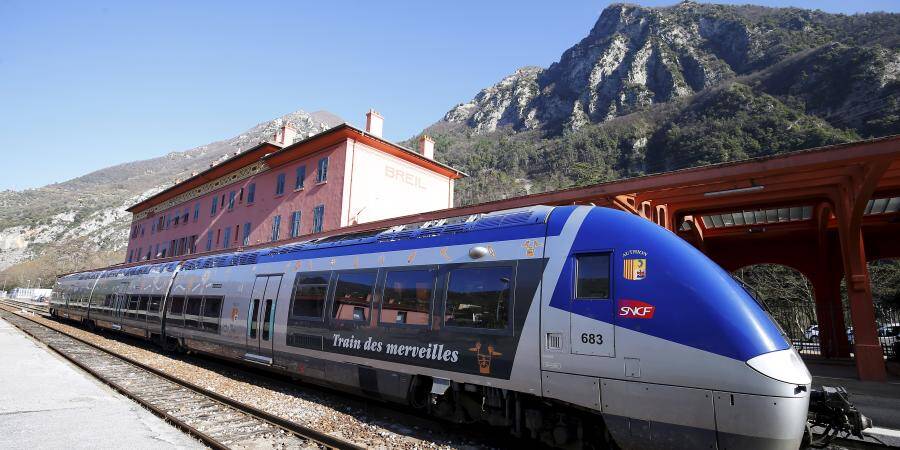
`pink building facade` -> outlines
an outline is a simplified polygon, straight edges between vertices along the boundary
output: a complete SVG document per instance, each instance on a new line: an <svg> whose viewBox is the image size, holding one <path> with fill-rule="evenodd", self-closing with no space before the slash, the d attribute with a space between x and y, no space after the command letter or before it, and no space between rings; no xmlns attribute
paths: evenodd
<svg viewBox="0 0 900 450"><path fill-rule="evenodd" d="M465 174L434 160L434 142L426 136L420 138L417 152L381 139L382 119L375 111L367 113L366 132L344 124L294 143L295 131L283 126L272 141L262 143L204 171L129 208L133 216L125 262L133 262L243 247L298 238L345 226L452 207L454 181Z"/></svg>

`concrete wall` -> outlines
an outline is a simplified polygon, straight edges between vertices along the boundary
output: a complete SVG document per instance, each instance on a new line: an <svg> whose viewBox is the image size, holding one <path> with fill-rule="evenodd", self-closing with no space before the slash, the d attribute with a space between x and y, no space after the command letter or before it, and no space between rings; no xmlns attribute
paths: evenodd
<svg viewBox="0 0 900 450"><path fill-rule="evenodd" d="M344 210L346 214L340 219L343 226L452 207L453 180L401 159L387 154L352 140L347 147L347 160L351 175L348 179L345 188Z"/></svg>

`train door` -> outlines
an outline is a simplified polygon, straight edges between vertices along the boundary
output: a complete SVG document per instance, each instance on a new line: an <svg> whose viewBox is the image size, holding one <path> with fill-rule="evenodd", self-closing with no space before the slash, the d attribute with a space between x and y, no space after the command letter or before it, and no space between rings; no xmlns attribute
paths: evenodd
<svg viewBox="0 0 900 450"><path fill-rule="evenodd" d="M569 262L571 270L571 287L569 299L571 350L572 354L606 357L615 357L614 344L614 306L610 273L612 253L607 251L574 252Z"/></svg>
<svg viewBox="0 0 900 450"><path fill-rule="evenodd" d="M113 308L114 306L112 321L112 328L116 330L121 330L122 326L122 318L124 314L127 307L127 296L123 293L119 292L114 294L114 299Z"/></svg>
<svg viewBox="0 0 900 450"><path fill-rule="evenodd" d="M274 340L274 322L277 299L283 275L261 275L256 277L249 306L246 341L247 345L247 350L244 358L251 361L267 364L272 364L273 360Z"/></svg>

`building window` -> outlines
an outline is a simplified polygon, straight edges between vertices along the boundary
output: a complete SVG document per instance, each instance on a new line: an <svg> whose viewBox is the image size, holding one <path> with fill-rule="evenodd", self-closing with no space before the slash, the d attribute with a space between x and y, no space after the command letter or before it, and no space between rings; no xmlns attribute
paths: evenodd
<svg viewBox="0 0 900 450"><path fill-rule="evenodd" d="M218 205L218 196L214 196L212 199L211 208L211 215L215 215L217 211Z"/></svg>
<svg viewBox="0 0 900 450"><path fill-rule="evenodd" d="M172 216L171 214L167 214L166 217L166 224L165 228L168 229L171 227L172 221Z"/></svg>
<svg viewBox="0 0 900 450"><path fill-rule="evenodd" d="M236 196L236 192L232 190L229 194L228 203L228 211L233 210L235 203Z"/></svg>
<svg viewBox="0 0 900 450"><path fill-rule="evenodd" d="M295 190L301 190L304 186L304 182L306 174L306 165L296 168Z"/></svg>
<svg viewBox="0 0 900 450"><path fill-rule="evenodd" d="M185 224L187 224L189 219L189 208L186 207L183 212L182 221Z"/></svg>
<svg viewBox="0 0 900 450"><path fill-rule="evenodd" d="M319 205L314 208L313 213L313 225L312 232L317 233L321 232L323 228L324 214L324 205Z"/></svg>
<svg viewBox="0 0 900 450"><path fill-rule="evenodd" d="M322 183L327 180L328 162L328 156L319 160L318 165L317 176L316 183Z"/></svg>
<svg viewBox="0 0 900 450"><path fill-rule="evenodd" d="M275 195L281 195L284 193L285 181L285 173L280 173L282 174L278 174L277 178L276 191Z"/></svg>
<svg viewBox="0 0 900 450"><path fill-rule="evenodd" d="M128 255L127 262L130 263L132 262L133 255L134 251L134 249L130 249L132 250L129 250Z"/></svg>
<svg viewBox="0 0 900 450"><path fill-rule="evenodd" d="M155 234L156 230L156 222L154 221L151 225L151 235Z"/></svg>
<svg viewBox="0 0 900 450"><path fill-rule="evenodd" d="M446 295L445 324L449 326L490 329L503 329L507 328L513 269L509 267L495 267L476 267L455 269L450 272Z"/></svg>
<svg viewBox="0 0 900 450"><path fill-rule="evenodd" d="M230 245L230 241L232 229L229 227L224 229L224 238L222 244L222 248L228 248Z"/></svg>
<svg viewBox="0 0 900 450"><path fill-rule="evenodd" d="M212 231L208 231L207 235L206 250L207 251L211 251L212 247L212 243L213 235Z"/></svg>
<svg viewBox="0 0 900 450"><path fill-rule="evenodd" d="M248 187L247 198L247 203L250 204L254 203L255 199L255 183L251 183Z"/></svg>
<svg viewBox="0 0 900 450"><path fill-rule="evenodd" d="M155 249L153 252L153 253L157 259L158 257L159 259L160 255L159 242L155 245Z"/></svg>
<svg viewBox="0 0 900 450"><path fill-rule="evenodd" d="M244 246L245 246L249 245L250 240L251 228L251 224L252 223L248 222L244 224L243 236L242 241Z"/></svg>
<svg viewBox="0 0 900 450"><path fill-rule="evenodd" d="M272 227L271 237L271 241L275 241L279 239L281 216L276 214L273 218Z"/></svg>
<svg viewBox="0 0 900 450"><path fill-rule="evenodd" d="M193 217L193 221L196 222L197 222L199 218L200 208L200 203L195 204L195 205Z"/></svg>
<svg viewBox="0 0 900 450"><path fill-rule="evenodd" d="M180 215L175 215L174 218L174 223L173 225L177 227L179 223L180 219Z"/></svg>
<svg viewBox="0 0 900 450"><path fill-rule="evenodd" d="M294 211L291 216L291 229L290 234L292 238L294 238L300 235L301 215L301 211Z"/></svg>
<svg viewBox="0 0 900 450"><path fill-rule="evenodd" d="M140 227L140 236L142 237L144 236L144 232L145 228L144 224L141 224Z"/></svg>

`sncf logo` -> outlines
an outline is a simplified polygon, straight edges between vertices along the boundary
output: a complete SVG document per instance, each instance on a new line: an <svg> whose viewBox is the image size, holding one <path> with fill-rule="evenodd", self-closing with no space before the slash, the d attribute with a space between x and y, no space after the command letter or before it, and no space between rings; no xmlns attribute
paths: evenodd
<svg viewBox="0 0 900 450"><path fill-rule="evenodd" d="M650 319L653 317L655 310L655 306L642 301L625 299L620 299L618 303L618 317L642 319Z"/></svg>

